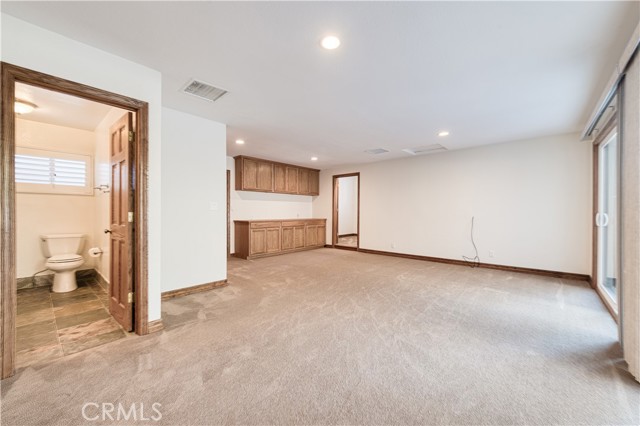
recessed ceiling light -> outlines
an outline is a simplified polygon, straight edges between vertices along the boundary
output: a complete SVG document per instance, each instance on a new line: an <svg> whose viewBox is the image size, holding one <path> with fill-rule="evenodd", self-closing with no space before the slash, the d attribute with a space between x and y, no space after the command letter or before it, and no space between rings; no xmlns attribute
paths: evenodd
<svg viewBox="0 0 640 426"><path fill-rule="evenodd" d="M235 142L236 144L241 145L245 144L245 141L241 139L237 139Z"/></svg>
<svg viewBox="0 0 640 426"><path fill-rule="evenodd" d="M14 109L15 113L20 114L28 114L34 111L37 107L37 105L30 102L18 99L15 100Z"/></svg>
<svg viewBox="0 0 640 426"><path fill-rule="evenodd" d="M335 49L340 46L341 43L338 37L334 36L327 36L322 39L321 43L322 47L328 50L332 50Z"/></svg>
<svg viewBox="0 0 640 426"><path fill-rule="evenodd" d="M318 159L318 157L313 156L315 157L311 157L311 161L317 161Z"/></svg>
<svg viewBox="0 0 640 426"><path fill-rule="evenodd" d="M451 133L448 131L440 131L438 134L439 137L445 137L449 135Z"/></svg>

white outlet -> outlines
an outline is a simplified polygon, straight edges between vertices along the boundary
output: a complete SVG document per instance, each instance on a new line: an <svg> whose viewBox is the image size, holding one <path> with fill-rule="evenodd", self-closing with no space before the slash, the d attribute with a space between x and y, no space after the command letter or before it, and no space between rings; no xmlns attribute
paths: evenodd
<svg viewBox="0 0 640 426"><path fill-rule="evenodd" d="M495 252L492 250L490 250L489 253L489 257L492 258L495 256Z"/></svg>
<svg viewBox="0 0 640 426"><path fill-rule="evenodd" d="M212 211L217 211L218 209L218 203L216 202L210 201L209 204L209 210Z"/></svg>
<svg viewBox="0 0 640 426"><path fill-rule="evenodd" d="M397 248L396 247L395 243L391 243L391 248L393 249Z"/></svg>

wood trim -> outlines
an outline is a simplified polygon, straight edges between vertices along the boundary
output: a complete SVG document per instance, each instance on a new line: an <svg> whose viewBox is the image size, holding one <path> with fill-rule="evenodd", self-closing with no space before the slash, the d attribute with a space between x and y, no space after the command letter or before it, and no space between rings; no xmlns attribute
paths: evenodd
<svg viewBox="0 0 640 426"><path fill-rule="evenodd" d="M227 225L227 258L231 257L230 246L230 194L231 188L230 184L231 178L231 174L230 170L226 170L226 188L227 192L226 195L226 199L227 207L226 205Z"/></svg>
<svg viewBox="0 0 640 426"><path fill-rule="evenodd" d="M202 292L204 292L218 288L224 287L228 285L227 279L223 279L225 280L216 281L199 285L168 291L162 293L162 300L166 300L174 298Z"/></svg>
<svg viewBox="0 0 640 426"><path fill-rule="evenodd" d="M354 236L358 236L358 234L356 233L352 233L348 234L342 234L338 235L338 238Z"/></svg>
<svg viewBox="0 0 640 426"><path fill-rule="evenodd" d="M15 141L15 118L13 108L15 97L15 80L10 71L10 67L4 63L0 63L0 68L2 84L2 103L0 112L2 116L0 147L0 218L0 240L1 244L0 257L0 281L1 285L0 308L1 331L0 338L0 359L1 377L3 379L13 375L15 363L16 313L17 309L16 250L15 205Z"/></svg>
<svg viewBox="0 0 640 426"><path fill-rule="evenodd" d="M318 169L314 169L309 167L301 166L289 163L284 163L277 161L272 160L263 158L259 158L250 156L242 155L238 155L234 157L233 156L234 160L237 158L241 158L248 159L256 161L269 162L269 163L298 168L310 170L311 171L320 172L320 170Z"/></svg>
<svg viewBox="0 0 640 426"><path fill-rule="evenodd" d="M145 335L149 333L148 326L148 160L148 147L149 143L148 134L148 103L142 101L136 110L136 128L135 153L134 157L136 177L136 186L134 196L134 205L135 224L134 273L135 278L134 285L135 299L134 322L135 332L139 335Z"/></svg>
<svg viewBox="0 0 640 426"><path fill-rule="evenodd" d="M162 319L152 321L148 322L148 332L149 334L153 333L158 332L164 329L164 327Z"/></svg>
<svg viewBox="0 0 640 426"><path fill-rule="evenodd" d="M520 267L494 264L480 263L478 267L489 269L501 270L511 272L524 273L557 278L584 281L589 282L590 278L589 275L563 272ZM426 256L390 252L360 248L358 251L365 253L419 260L463 266L469 266L466 262L462 260L450 259Z"/></svg>
<svg viewBox="0 0 640 426"><path fill-rule="evenodd" d="M148 176L148 104L145 102L3 62L0 62L2 104L0 108L2 119L0 139L0 165L2 170L0 174L0 242L2 250L0 256L0 332L0 377L5 378L13 375L15 366L15 325L17 284L16 275L15 184L14 180L15 160L15 118L13 107L15 96L15 83L20 82L135 112L136 120L135 170L136 174L135 203L135 219L136 225L134 274L136 280L135 321L135 332L140 335L148 333L148 301L147 198Z"/></svg>
<svg viewBox="0 0 640 426"><path fill-rule="evenodd" d="M346 234L349 235L353 235L358 236L356 250L360 248L360 192L361 194L360 185L360 172L354 172L336 175L333 175L333 179L332 216L332 247L337 248L344 248L337 245L339 236L338 233L338 213L337 209L338 205L338 194L339 190L338 185L338 179L345 177L352 177L356 176L358 184L357 187L358 194L357 205L357 234ZM349 250L354 249L351 247L345 249Z"/></svg>

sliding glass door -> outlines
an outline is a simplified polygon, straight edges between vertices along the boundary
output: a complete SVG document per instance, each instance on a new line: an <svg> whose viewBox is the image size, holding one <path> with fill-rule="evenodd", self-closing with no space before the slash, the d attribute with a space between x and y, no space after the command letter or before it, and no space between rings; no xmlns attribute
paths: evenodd
<svg viewBox="0 0 640 426"><path fill-rule="evenodd" d="M619 141L617 129L614 127L601 142L598 147L598 210L595 217L595 222L598 234L597 261L597 281L598 289L609 306L614 312L618 313L619 288L620 284L619 279L619 208L619 177Z"/></svg>

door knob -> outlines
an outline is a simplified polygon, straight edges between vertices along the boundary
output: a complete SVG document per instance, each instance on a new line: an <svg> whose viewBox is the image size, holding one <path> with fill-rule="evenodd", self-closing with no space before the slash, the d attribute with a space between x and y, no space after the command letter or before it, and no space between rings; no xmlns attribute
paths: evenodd
<svg viewBox="0 0 640 426"><path fill-rule="evenodd" d="M107 234L108 233L112 233L112 231L108 229L104 229L104 233Z"/></svg>

